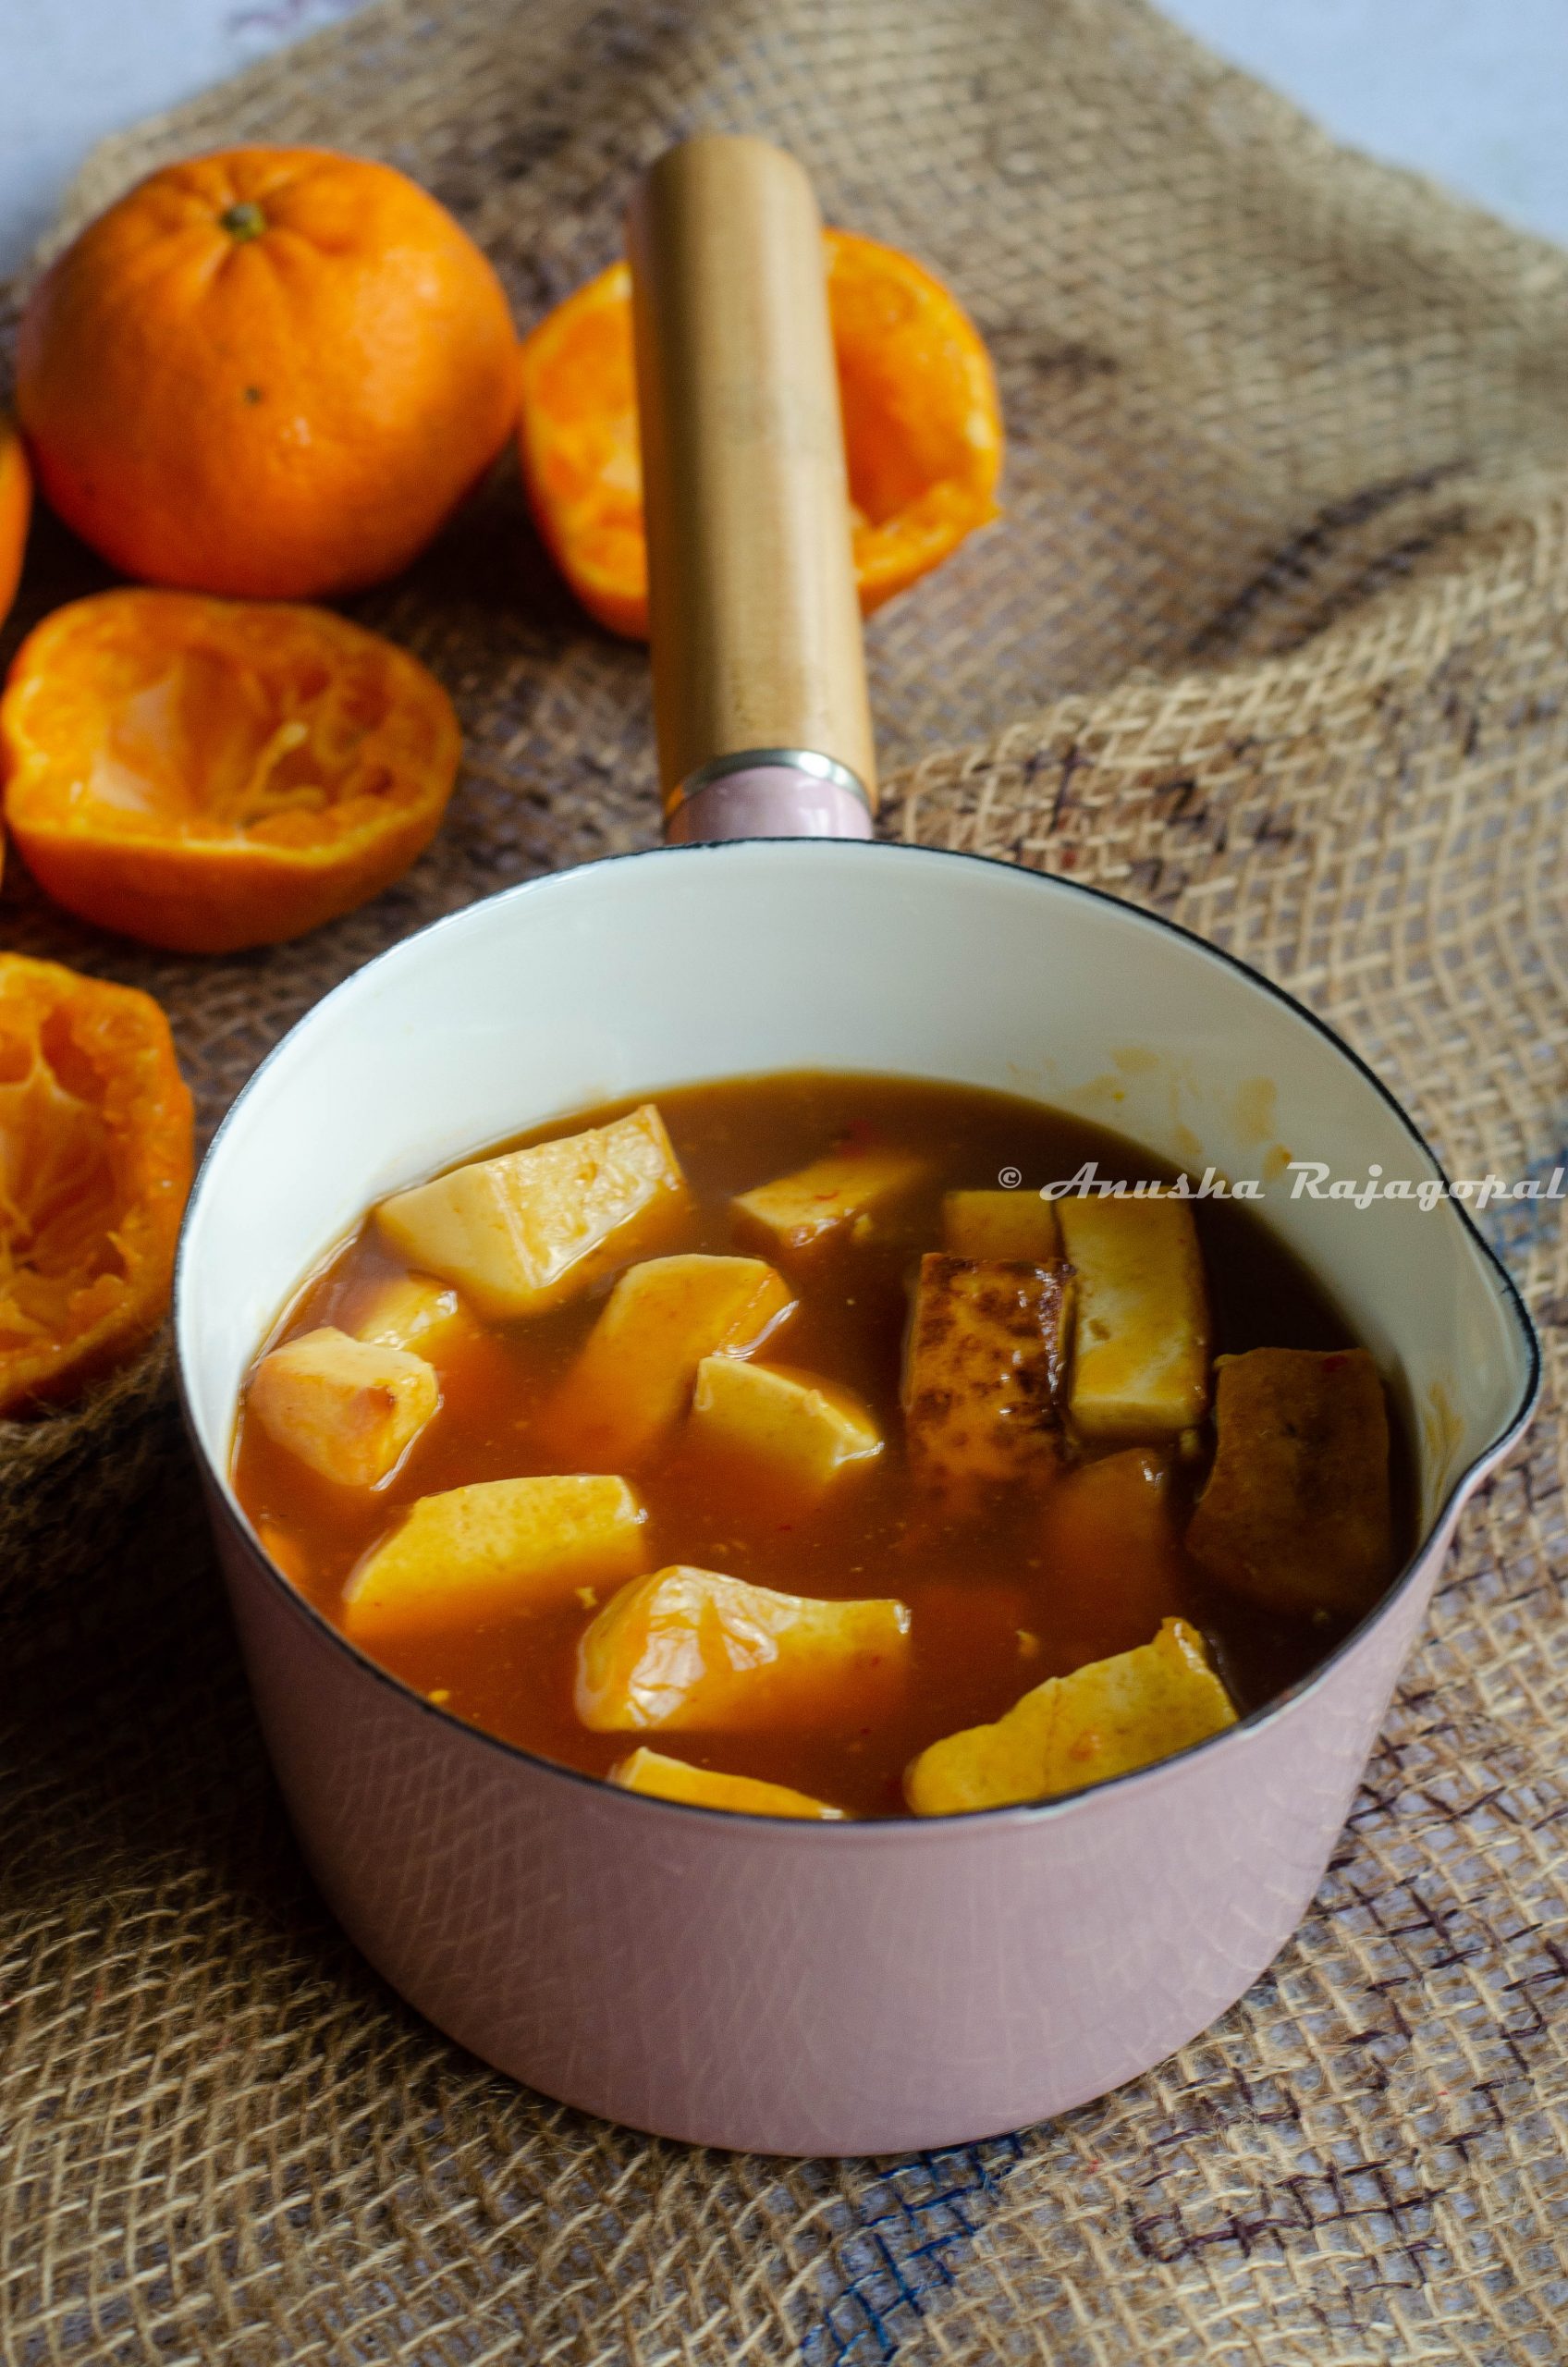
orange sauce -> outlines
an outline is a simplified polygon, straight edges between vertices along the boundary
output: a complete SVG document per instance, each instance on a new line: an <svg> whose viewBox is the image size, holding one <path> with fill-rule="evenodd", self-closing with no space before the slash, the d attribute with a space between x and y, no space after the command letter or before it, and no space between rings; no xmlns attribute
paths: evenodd
<svg viewBox="0 0 1568 2367"><path fill-rule="evenodd" d="M1182 1555L1128 1591L1099 1547L1049 1539L1044 1500L997 1499L953 1520L916 1502L906 1479L898 1395L910 1276L922 1250L940 1246L943 1192L996 1186L1002 1170L1017 1170L1027 1192L1096 1159L1102 1177L1171 1179L1174 1171L1114 1134L1038 1104L973 1088L875 1077L786 1073L662 1091L655 1098L692 1187L692 1208L659 1250L765 1254L732 1224L732 1196L807 1163L846 1138L911 1147L928 1162L928 1180L860 1240L847 1235L781 1263L800 1308L763 1355L845 1382L869 1404L888 1443L879 1459L845 1476L816 1508L767 1497L750 1468L728 1468L680 1434L627 1476L649 1508L649 1569L680 1561L812 1597L897 1596L912 1612L913 1678L900 1708L875 1722L801 1735L593 1735L571 1706L577 1642L594 1612L584 1603L432 1632L377 1652L395 1675L474 1724L538 1754L601 1776L642 1740L692 1762L788 1784L862 1816L901 1813L901 1771L918 1749L956 1729L998 1716L1041 1679L1149 1640L1160 1616L1180 1613L1202 1630L1238 1708L1245 1711L1306 1673L1346 1631L1344 1619L1285 1620L1223 1595ZM441 1363L442 1408L382 1489L351 1490L319 1478L241 1416L234 1463L237 1494L281 1568L327 1618L338 1623L341 1589L358 1560L414 1498L470 1482L577 1468L558 1440L545 1448L539 1416L597 1316L614 1275L574 1302L522 1324L475 1328ZM1354 1343L1324 1293L1245 1203L1194 1201L1219 1354L1268 1344L1320 1349ZM266 1346L329 1322L349 1327L374 1283L401 1271L368 1220L300 1293ZM494 1147L507 1149L605 1122L632 1105L617 1102ZM1177 1472L1179 1526L1207 1470L1207 1441Z"/></svg>

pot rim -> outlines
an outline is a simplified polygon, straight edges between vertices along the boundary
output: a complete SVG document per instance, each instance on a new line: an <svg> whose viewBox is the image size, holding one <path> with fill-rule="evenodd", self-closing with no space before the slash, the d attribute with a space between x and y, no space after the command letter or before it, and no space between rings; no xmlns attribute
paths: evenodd
<svg viewBox="0 0 1568 2367"><path fill-rule="evenodd" d="M521 901L605 865L733 857L741 848L828 846L855 859L937 861L983 867L1055 892L1092 900L1179 939L1198 955L1230 969L1318 1034L1378 1094L1446 1187L1451 1180L1415 1121L1366 1060L1325 1018L1240 957L1169 917L1086 883L971 852L876 840L748 839L632 849L514 884L435 920L384 949L323 996L271 1048L226 1110L197 1171L180 1229L172 1295L177 1388L185 1429L227 1528L295 1613L320 1631L361 1675L368 1675L422 1714L512 1762L632 1806L783 1840L807 1830L843 1848L912 1842L916 1834L951 1836L958 1830L1035 1823L1072 1813L1117 1790L1158 1783L1199 1753L1216 1751L1278 1721L1320 1688L1403 1598L1469 1497L1525 1430L1538 1401L1543 1370L1539 1340L1516 1284L1461 1200L1450 1200L1525 1351L1525 1379L1515 1407L1499 1432L1456 1476L1407 1561L1383 1595L1314 1669L1225 1729L1151 1764L1050 1798L928 1818L891 1817L817 1823L716 1808L631 1791L496 1736L430 1700L357 1647L288 1581L266 1554L200 1434L187 1381L182 1315L188 1294L191 1226L230 1127L261 1080L302 1033L367 975L498 903Z"/></svg>

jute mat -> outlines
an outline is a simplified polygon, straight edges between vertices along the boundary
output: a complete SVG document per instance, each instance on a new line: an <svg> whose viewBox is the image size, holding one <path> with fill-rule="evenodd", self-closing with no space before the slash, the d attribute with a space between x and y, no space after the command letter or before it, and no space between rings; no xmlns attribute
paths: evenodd
<svg viewBox="0 0 1568 2367"><path fill-rule="evenodd" d="M6 2362L695 2362L1207 2367L1558 2362L1568 2353L1568 1797L1562 1424L1550 1403L1525 1455L1476 1502L1320 1896L1297 1939L1238 2009L1158 2073L1046 2128L904 2163L782 2165L658 2145L542 2104L438 2040L383 1990L334 1932L302 1877L261 1758L181 1457L117 1523L80 1478L73 1576L45 1528L0 1536L0 1651L7 1724L0 1971L0 2338ZM392 0L93 157L60 236L155 160L239 137L319 140L392 158L447 199L499 262L523 324L612 253L629 178L667 140L699 125L759 128L798 150L835 217L913 248L963 291L998 358L1011 437L1007 520L873 625L872 657L895 832L1072 872L1178 915L1291 984L1354 1038L1464 1175L1568 1166L1568 942L1562 880L1568 791L1568 258L1353 156L1130 0ZM650 840L655 830L643 658L587 628L540 558L509 472L415 572L355 612L420 651L459 699L470 758L442 840L392 894L302 945L213 963L155 958L71 927L11 874L4 938L153 987L169 1007L208 1127L264 1049L338 975L417 924L529 873ZM1494 1228L1539 1314L1560 1381L1568 1278L1555 1205L1535 1202ZM48 527L36 540L27 614L101 579Z"/></svg>

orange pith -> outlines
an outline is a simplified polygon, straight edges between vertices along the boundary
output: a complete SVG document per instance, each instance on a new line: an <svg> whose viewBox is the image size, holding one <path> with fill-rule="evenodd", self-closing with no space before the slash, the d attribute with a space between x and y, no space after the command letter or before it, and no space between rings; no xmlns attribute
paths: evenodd
<svg viewBox="0 0 1568 2367"><path fill-rule="evenodd" d="M954 297L911 256L856 233L825 232L829 310L842 403L855 564L863 611L867 614L941 562L968 533L995 516L1003 438L994 378L983 341ZM531 505L545 540L578 597L602 624L633 638L647 632L646 568L628 266L622 262L605 271L547 315L522 344L519 447Z"/></svg>
<svg viewBox="0 0 1568 2367"><path fill-rule="evenodd" d="M6 822L30 869L55 900L92 922L178 951L220 952L291 937L355 907L405 870L435 832L452 790L461 741L447 693L408 653L325 611L129 589L97 595L56 611L22 644L0 708Z"/></svg>
<svg viewBox="0 0 1568 2367"><path fill-rule="evenodd" d="M166 1305L177 1234L192 1172L192 1105L179 1075L166 1020L149 996L17 955L0 955L0 1416L67 1400L141 1345L157 1325Z"/></svg>
<svg viewBox="0 0 1568 2367"><path fill-rule="evenodd" d="M31 476L22 444L13 421L0 415L0 621L4 620L13 602L19 579L31 510Z"/></svg>

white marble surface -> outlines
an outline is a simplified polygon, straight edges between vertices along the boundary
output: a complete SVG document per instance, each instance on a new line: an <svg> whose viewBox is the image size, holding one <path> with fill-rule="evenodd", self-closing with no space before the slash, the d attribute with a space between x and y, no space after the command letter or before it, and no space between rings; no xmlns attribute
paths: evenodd
<svg viewBox="0 0 1568 2367"><path fill-rule="evenodd" d="M1385 156L1419 166L1513 219L1568 240L1568 0L1164 0L1169 13L1224 54L1291 94L1339 136ZM256 55L351 10L357 0L0 0L0 271L14 267L42 228L74 167L95 139L218 79Z"/></svg>

